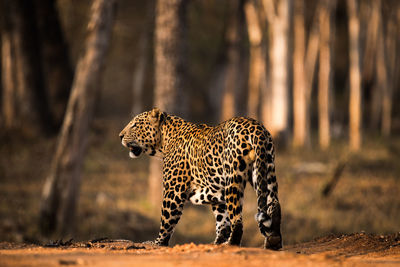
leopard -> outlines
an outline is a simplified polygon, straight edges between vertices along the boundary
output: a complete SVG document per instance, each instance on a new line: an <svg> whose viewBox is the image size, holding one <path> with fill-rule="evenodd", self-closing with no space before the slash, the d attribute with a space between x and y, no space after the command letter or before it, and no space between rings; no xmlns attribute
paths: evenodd
<svg viewBox="0 0 400 267"><path fill-rule="evenodd" d="M278 198L278 185L275 172L275 150L271 135L261 122L251 118L243 117L234 117L215 126L211 126L189 122L177 116L166 113L157 108L153 108L134 117L123 129L119 135L123 146L129 149L129 157L134 158L144 155L161 157L163 166L162 182L163 186L161 214L161 223L158 236L153 243L159 246L167 246L177 224L180 219L185 203L190 202L196 205L210 205L215 218L216 232L215 244L223 244L240 246L243 233L243 224L242 213L244 192L247 182L253 187L257 197L257 211L255 218L259 229L264 238L263 248L277 250L282 249L281 220L281 208Z"/></svg>

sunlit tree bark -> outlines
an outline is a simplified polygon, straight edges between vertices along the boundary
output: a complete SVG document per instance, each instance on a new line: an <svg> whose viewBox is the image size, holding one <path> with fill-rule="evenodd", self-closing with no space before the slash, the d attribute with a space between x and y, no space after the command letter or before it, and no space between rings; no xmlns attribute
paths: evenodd
<svg viewBox="0 0 400 267"><path fill-rule="evenodd" d="M303 147L305 144L307 131L307 104L305 74L304 68L305 62L305 39L304 16L304 0L298 0L294 2L294 49L293 62L294 66L293 99L293 147Z"/></svg>
<svg viewBox="0 0 400 267"><path fill-rule="evenodd" d="M289 10L290 0L281 0L277 1L267 0L263 0L263 7L268 23L270 43L269 44L270 78L270 91L271 105L270 109L273 113L265 114L270 110L263 108L263 121L266 124L272 135L276 137L285 143L285 138L279 138L285 136L288 126L288 67L287 63L288 57L288 41L289 19ZM269 117L268 122L264 119Z"/></svg>
<svg viewBox="0 0 400 267"><path fill-rule="evenodd" d="M358 5L357 0L347 0L347 8L349 20L348 24L349 26L349 45L350 67L350 89L349 112L349 130L350 148L352 151L356 151L360 149L361 145L361 89L360 66L360 58L359 37L360 25L358 13Z"/></svg>
<svg viewBox="0 0 400 267"><path fill-rule="evenodd" d="M319 64L318 94L319 141L320 147L325 150L330 144L330 105L329 98L331 82L331 47L332 43L331 38L332 38L331 31L331 13L334 4L334 1L325 0L322 5L319 15L320 37Z"/></svg>
<svg viewBox="0 0 400 267"><path fill-rule="evenodd" d="M305 127L305 144L310 144L311 139L310 105L314 79L317 64L317 60L319 55L320 37L319 28L320 10L322 7L323 2L319 1L315 9L310 30L307 41L306 45L304 63L304 70L305 104L305 121L304 119Z"/></svg>
<svg viewBox="0 0 400 267"><path fill-rule="evenodd" d="M250 43L250 64L249 68L248 91L248 116L254 118L258 119L259 106L260 100L260 85L262 73L266 71L265 66L265 60L266 60L263 56L261 44L262 40L262 31L257 15L256 8L253 1L251 0L245 2L244 9L246 18L247 26L247 30Z"/></svg>

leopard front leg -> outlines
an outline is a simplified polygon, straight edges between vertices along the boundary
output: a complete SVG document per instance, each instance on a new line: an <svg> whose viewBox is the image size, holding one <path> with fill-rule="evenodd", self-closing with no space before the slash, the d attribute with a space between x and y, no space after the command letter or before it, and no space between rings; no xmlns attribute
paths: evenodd
<svg viewBox="0 0 400 267"><path fill-rule="evenodd" d="M187 199L187 191L189 188L190 179L189 178L190 173L184 168L187 166L183 161L179 161L175 157L170 161L166 161L169 159L164 159L163 176L163 198L161 214L161 223L158 237L155 241L156 245L167 246L174 231L176 225L180 219L185 202ZM173 162L172 164L168 164L169 162Z"/></svg>
<svg viewBox="0 0 400 267"><path fill-rule="evenodd" d="M216 221L216 238L214 242L214 244L220 244L225 243L228 239L230 235L231 231L231 226L229 218L229 213L228 215L226 204L224 203L222 204L214 204L213 203L212 208Z"/></svg>
<svg viewBox="0 0 400 267"><path fill-rule="evenodd" d="M174 191L176 190L164 190L163 196L164 196L162 205L161 216L161 222L160 229L158 237L155 241L156 245L168 246L169 241L174 231L175 227L179 220L182 214L182 212L186 198L186 194L179 192Z"/></svg>

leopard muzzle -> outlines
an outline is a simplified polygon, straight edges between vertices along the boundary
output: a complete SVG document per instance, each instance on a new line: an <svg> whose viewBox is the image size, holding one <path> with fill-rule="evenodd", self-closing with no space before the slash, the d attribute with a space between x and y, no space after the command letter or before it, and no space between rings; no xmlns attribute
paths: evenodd
<svg viewBox="0 0 400 267"><path fill-rule="evenodd" d="M135 143L131 142L132 143L128 143L127 146L129 149L130 150L129 155L131 158L135 158L139 157L143 150L140 146Z"/></svg>

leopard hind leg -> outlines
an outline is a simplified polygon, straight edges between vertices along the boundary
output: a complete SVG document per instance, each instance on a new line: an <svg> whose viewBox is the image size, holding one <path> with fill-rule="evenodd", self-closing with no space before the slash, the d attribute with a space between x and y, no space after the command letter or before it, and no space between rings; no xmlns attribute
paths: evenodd
<svg viewBox="0 0 400 267"><path fill-rule="evenodd" d="M232 166L226 166L225 169L227 175L226 180L225 195L225 199L231 225L231 233L227 243L231 245L240 245L243 233L242 212L244 191L248 177L248 170L252 167L247 160L246 162L246 158L240 155L234 158L232 162Z"/></svg>
<svg viewBox="0 0 400 267"><path fill-rule="evenodd" d="M231 226L228 211L227 213L227 208L225 203L221 203L223 204L212 204L212 210L214 214L216 221L216 238L214 242L214 244L221 244L227 242L230 236L231 230Z"/></svg>
<svg viewBox="0 0 400 267"><path fill-rule="evenodd" d="M253 164L252 182L257 195L257 200L258 210L255 218L258 224L260 231L265 237L264 248L276 250L282 248L282 237L280 229L281 221L281 209L278 198L278 185L276 180L273 149L272 143L266 145L266 154L262 157L257 155Z"/></svg>

